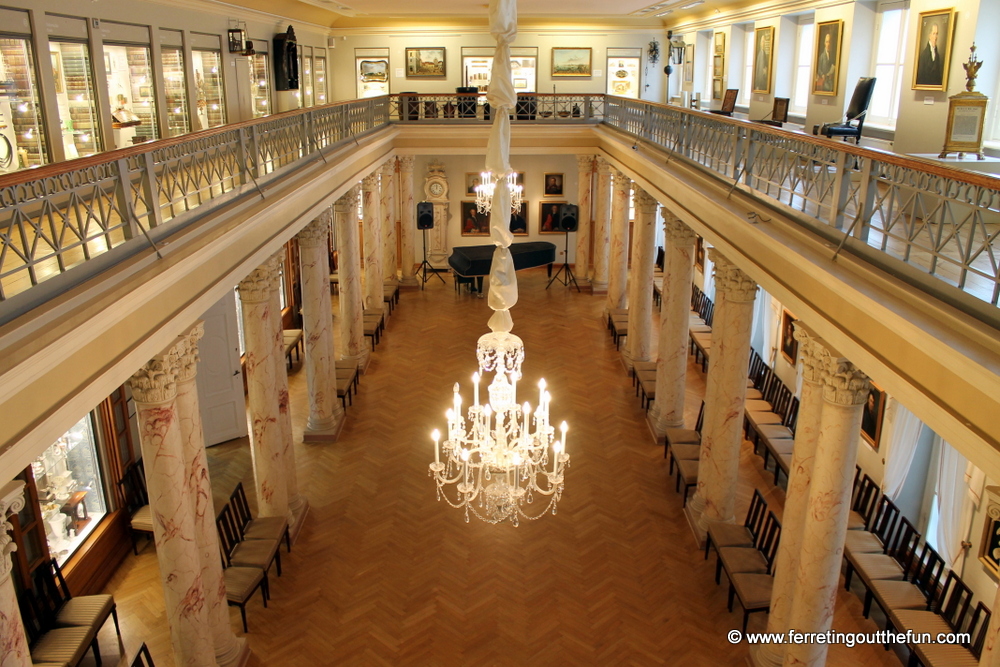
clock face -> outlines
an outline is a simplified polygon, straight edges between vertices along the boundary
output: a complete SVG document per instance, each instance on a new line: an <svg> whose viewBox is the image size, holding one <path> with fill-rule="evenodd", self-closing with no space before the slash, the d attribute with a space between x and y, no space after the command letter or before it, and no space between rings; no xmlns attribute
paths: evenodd
<svg viewBox="0 0 1000 667"><path fill-rule="evenodd" d="M436 196L440 196L444 191L444 187L442 183L436 181L429 184L429 191L432 195Z"/></svg>

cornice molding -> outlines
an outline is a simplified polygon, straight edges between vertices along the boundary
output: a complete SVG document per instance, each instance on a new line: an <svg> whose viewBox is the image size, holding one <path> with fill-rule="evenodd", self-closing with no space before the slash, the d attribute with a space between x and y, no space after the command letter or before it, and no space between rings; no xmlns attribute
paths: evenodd
<svg viewBox="0 0 1000 667"><path fill-rule="evenodd" d="M855 4L855 0L775 0L737 8L717 14L713 13L693 18L685 22L670 24L670 28L675 34L684 35L691 32L713 28L722 28L752 20L762 20L805 11Z"/></svg>
<svg viewBox="0 0 1000 667"><path fill-rule="evenodd" d="M423 36L453 36L457 37L477 34L490 35L489 27L486 23L482 25L440 25L412 26L400 25L386 26L332 27L329 32L333 37L418 35ZM532 26L521 23L518 27L518 35L560 36L575 35L594 37L605 35L666 34L666 27L663 23L637 26L611 26L607 25L581 26ZM512 44L513 48L532 45Z"/></svg>

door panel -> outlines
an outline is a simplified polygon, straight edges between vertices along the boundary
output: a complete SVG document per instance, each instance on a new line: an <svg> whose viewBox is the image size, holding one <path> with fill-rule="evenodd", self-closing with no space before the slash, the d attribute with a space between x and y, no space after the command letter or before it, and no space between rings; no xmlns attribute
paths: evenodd
<svg viewBox="0 0 1000 667"><path fill-rule="evenodd" d="M209 446L247 435L246 411L239 349L235 295L234 291L230 291L201 317L205 324L205 334L199 345L200 358L197 377L197 386L205 436L205 444Z"/></svg>

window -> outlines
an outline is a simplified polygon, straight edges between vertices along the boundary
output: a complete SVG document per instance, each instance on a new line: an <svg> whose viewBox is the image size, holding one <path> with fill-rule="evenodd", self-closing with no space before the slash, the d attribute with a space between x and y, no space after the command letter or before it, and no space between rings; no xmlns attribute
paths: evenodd
<svg viewBox="0 0 1000 667"><path fill-rule="evenodd" d="M192 57L197 95L197 125L194 130L203 130L223 125L225 121L224 93L221 72L221 55L219 51L203 50L192 50Z"/></svg>
<svg viewBox="0 0 1000 667"><path fill-rule="evenodd" d="M243 321L242 302L240 298L239 287L234 287L236 308L237 312L237 327L239 347L239 352L242 358L246 351L245 337L243 326Z"/></svg>
<svg viewBox="0 0 1000 667"><path fill-rule="evenodd" d="M323 105L327 103L326 66L326 58L322 57L316 57L314 61L314 75L315 103L318 105Z"/></svg>
<svg viewBox="0 0 1000 667"><path fill-rule="evenodd" d="M876 22L875 55L872 71L877 80L867 118L872 123L895 128L895 120L902 91L903 64L905 56L908 4L904 2L887 2L879 5Z"/></svg>
<svg viewBox="0 0 1000 667"><path fill-rule="evenodd" d="M144 46L129 46L104 43L104 65L108 83L108 96L114 122L114 136L117 148L125 148L139 142L160 139L157 120L155 88L153 79L150 47Z"/></svg>
<svg viewBox="0 0 1000 667"><path fill-rule="evenodd" d="M95 96L95 91L89 49L86 43L49 41L50 55L55 83L56 101L63 135L61 141L65 148L66 160L93 155L103 150Z"/></svg>
<svg viewBox="0 0 1000 667"><path fill-rule="evenodd" d="M271 111L269 104L270 88L268 57L266 53L257 53L250 57L250 80L253 103L253 114L254 118L270 115Z"/></svg>
<svg viewBox="0 0 1000 667"><path fill-rule="evenodd" d="M797 28L795 62L792 96L790 104L790 111L804 114L806 112L811 85L810 86L815 24L811 16L801 18Z"/></svg>
<svg viewBox="0 0 1000 667"><path fill-rule="evenodd" d="M754 31L753 24L749 24L745 26L744 36L744 64L743 62L744 74L740 94L740 103L743 105L749 105L752 94L752 83L754 52Z"/></svg>
<svg viewBox="0 0 1000 667"><path fill-rule="evenodd" d="M187 98L187 85L185 72L183 50L179 48L168 47L164 46L161 50L161 59L164 77L164 92L167 109L167 136L172 137L182 135L190 132L190 122Z"/></svg>
<svg viewBox="0 0 1000 667"><path fill-rule="evenodd" d="M0 108L0 150L0 173L42 165L48 161L41 107L35 72L34 59L29 38L3 37L0 41L0 71L5 71L7 80L10 122L6 120L5 108Z"/></svg>

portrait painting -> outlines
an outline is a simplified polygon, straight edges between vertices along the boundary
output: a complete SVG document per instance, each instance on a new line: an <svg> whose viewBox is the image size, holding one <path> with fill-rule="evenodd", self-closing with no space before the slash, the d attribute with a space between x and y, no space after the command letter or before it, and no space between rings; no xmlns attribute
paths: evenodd
<svg viewBox="0 0 1000 667"><path fill-rule="evenodd" d="M696 240L694 258L694 263L696 268L703 273L705 269L705 245L702 237L698 236L697 235Z"/></svg>
<svg viewBox="0 0 1000 667"><path fill-rule="evenodd" d="M886 392L873 382L870 385L869 394L863 407L861 432L862 438L878 452L885 410Z"/></svg>
<svg viewBox="0 0 1000 667"><path fill-rule="evenodd" d="M529 204L523 201L518 210L512 213L510 218L509 229L512 234L516 236L528 236L527 222L526 218Z"/></svg>
<svg viewBox="0 0 1000 667"><path fill-rule="evenodd" d="M588 47L584 48L563 48L553 47L552 52L552 69L551 76L556 77L588 77L592 76L591 63L592 49Z"/></svg>
<svg viewBox="0 0 1000 667"><path fill-rule="evenodd" d="M774 27L768 26L755 29L754 34L753 84L752 93L769 94L771 90Z"/></svg>
<svg viewBox="0 0 1000 667"><path fill-rule="evenodd" d="M477 205L475 201L461 201L461 236L489 236L489 215L478 212Z"/></svg>
<svg viewBox="0 0 1000 667"><path fill-rule="evenodd" d="M541 202L539 210L539 234L564 233L559 224L559 219L562 205L567 202Z"/></svg>
<svg viewBox="0 0 1000 667"><path fill-rule="evenodd" d="M441 47L433 48L405 48L406 78L444 78L446 74L445 48Z"/></svg>
<svg viewBox="0 0 1000 667"><path fill-rule="evenodd" d="M946 91L955 13L953 8L924 12L919 14L912 89Z"/></svg>
<svg viewBox="0 0 1000 667"><path fill-rule="evenodd" d="M773 101L771 120L782 123L788 122L788 114L790 98L775 97Z"/></svg>
<svg viewBox="0 0 1000 667"><path fill-rule="evenodd" d="M813 68L813 78L812 93L816 95L836 96L838 89L842 25L844 23L840 20L831 21L818 23L816 30L816 55Z"/></svg>
<svg viewBox="0 0 1000 667"><path fill-rule="evenodd" d="M796 364L798 348L798 342L794 337L794 328L793 323L797 320L787 309L783 309L782 313L779 345L782 356L788 363L794 366Z"/></svg>
<svg viewBox="0 0 1000 667"><path fill-rule="evenodd" d="M563 185L564 175L561 173L544 173L544 196L563 196Z"/></svg>
<svg viewBox="0 0 1000 667"><path fill-rule="evenodd" d="M471 196L475 196L476 194L475 188L480 185L482 180L480 172L467 172L465 176L466 190L466 195Z"/></svg>

